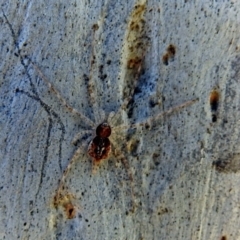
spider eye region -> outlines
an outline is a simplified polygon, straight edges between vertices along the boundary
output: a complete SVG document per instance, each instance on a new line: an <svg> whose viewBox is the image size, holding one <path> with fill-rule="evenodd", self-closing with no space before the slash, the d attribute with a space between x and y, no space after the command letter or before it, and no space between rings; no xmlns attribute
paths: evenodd
<svg viewBox="0 0 240 240"><path fill-rule="evenodd" d="M110 125L106 122L104 122L99 125L98 126L96 129L96 135L102 138L108 138L111 134L111 129Z"/></svg>
<svg viewBox="0 0 240 240"><path fill-rule="evenodd" d="M96 161L100 161L100 160L108 158L109 155L111 151L111 145L110 141L107 137L105 138L98 136L96 136L90 143L88 149L88 154Z"/></svg>

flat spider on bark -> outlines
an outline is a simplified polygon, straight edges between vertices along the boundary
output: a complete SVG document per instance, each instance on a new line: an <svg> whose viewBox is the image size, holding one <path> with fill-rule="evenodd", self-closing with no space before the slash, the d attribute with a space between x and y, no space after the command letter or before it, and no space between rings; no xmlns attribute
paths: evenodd
<svg viewBox="0 0 240 240"><path fill-rule="evenodd" d="M132 172L127 159L118 147L117 143L114 136L118 136L119 131L127 130L131 128L136 128L139 126L143 126L150 121L154 121L163 116L170 114L175 111L188 106L192 104L197 101L196 99L187 101L168 110L160 113L142 122L129 125L129 126L122 124L123 125L114 126L114 121L119 112L124 110L127 106L132 98L132 95L124 101L116 113L112 112L107 116L103 116L101 122L95 123L90 119L74 108L67 103L67 102L61 95L53 86L45 76L40 69L35 63L31 62L31 63L40 76L54 93L55 93L58 98L65 106L71 112L78 115L91 129L82 131L76 134L72 142L74 145L82 135L87 133L91 135L79 146L73 155L66 168L64 171L55 195L54 198L54 204L55 206L67 204L70 200L65 200L72 198L72 195L70 196L64 185L65 180L69 173L70 169L72 165L79 157L82 152L87 152L91 159L92 163L92 173L95 173L97 170L97 166L106 160L113 153L115 157L120 159L127 171L129 178L131 182L132 212L135 208L135 201L133 187L133 182L134 180ZM136 68L135 81L139 78L142 66L142 59L140 62L138 58L138 63ZM113 147L114 151L111 151Z"/></svg>
<svg viewBox="0 0 240 240"><path fill-rule="evenodd" d="M128 50L128 67L132 69L132 74L133 88L129 90L128 96L126 96L118 110L114 113L109 113L108 116L101 116L101 120L99 122L95 122L70 105L62 96L50 82L37 65L28 58L28 59L42 80L44 80L50 89L70 112L79 116L79 119L84 122L89 126L89 130L84 130L77 133L72 142L76 144L83 134L89 134L89 136L76 150L64 171L54 196L54 203L55 207L62 206L67 213L67 218L74 218L78 207L72 203L73 195L66 190L65 185L65 180L69 173L72 165L79 157L81 153L87 153L90 157L92 161L92 171L93 173L97 171L97 166L109 158L112 153L115 157L120 159L126 169L130 183L132 204L132 212L135 208L135 199L133 187L134 178L128 161L124 154L119 147L119 143L117 142L116 137L121 132L132 128L136 128L139 126L143 126L149 121L154 121L163 116L171 113L182 108L193 104L196 100L191 100L183 103L166 111L153 116L142 122L129 125L121 125L115 126L115 121L121 111L125 111L130 101L133 99L134 91L137 85L137 81L140 76L144 57L146 49L144 49L143 34L141 33L133 38L130 33L132 32L135 34L133 26L137 25L135 31L139 31L139 24L130 21L130 28L131 32L126 35L130 35L129 39L136 39L136 43L131 45ZM17 38L15 33L5 14L3 14L10 29L22 63L27 72L28 67L24 62L17 42ZM89 85L89 91L90 99L97 98L92 90L93 86L93 82L91 87ZM46 107L44 103L40 100L39 96L35 92L35 97L40 103ZM90 62L91 67L92 68L94 64L94 53L92 53L92 58ZM97 108L96 104L96 100L92 101L93 110ZM98 29L98 25L93 25L93 34ZM139 23L143 24L141 17ZM140 6L141 10L146 8ZM136 8L137 13L140 8ZM31 97L31 93L27 95ZM95 115L97 111L93 111ZM89 79L91 82L91 75ZM28 73L29 78L30 80L30 75ZM136 49L133 52L132 49ZM90 68L90 74L92 72Z"/></svg>
<svg viewBox="0 0 240 240"><path fill-rule="evenodd" d="M124 155L121 151L117 146L118 145L114 137L117 133L123 129L129 128L129 126L123 125L114 126L114 120L119 114L128 104L132 97L127 98L120 107L117 112L111 112L107 117L105 113L101 112L100 121L96 123L68 104L67 102L50 82L40 69L35 63L30 60L32 65L42 80L44 80L50 89L70 112L78 115L80 119L86 123L90 128L89 130L83 130L76 134L72 141L74 145L78 142L82 135L86 134L90 135L88 137L80 146L75 152L72 157L64 171L55 195L54 198L54 205L56 206L60 205L64 206L70 202L73 195L69 194L64 185L65 180L69 173L70 169L72 165L79 157L81 153L87 152L90 157L92 161L92 173L95 173L97 171L97 167L113 153L115 157L119 158L123 164L127 171L129 179L131 182L131 190L132 198L134 198L133 188L132 184L133 180L133 175L130 168L127 160ZM140 63L138 58L137 65L136 74L136 78L138 78L140 73L142 64ZM144 122L136 124L130 126L135 127L138 125L145 124ZM94 95L89 97L94 98ZM133 208L135 208L134 204L133 202ZM91 91L89 91L91 96Z"/></svg>
<svg viewBox="0 0 240 240"><path fill-rule="evenodd" d="M196 102L196 99L187 101L164 112L162 112L154 116L151 116L144 121L139 123L135 123L128 125L125 124L115 125L121 112L126 110L129 104L133 99L135 90L142 71L144 56L146 52L146 46L143 45L142 38L138 37L141 44L135 44L134 48L136 48L136 53L134 54L129 50L130 52L127 59L128 59L126 68L128 68L130 78L132 82L132 88L125 93L122 103L116 112L106 113L102 111L98 117L99 108L94 89L94 84L92 74L95 63L94 43L95 39L95 32L98 28L98 25L93 25L92 50L90 64L90 75L88 79L88 92L95 119L95 122L70 105L50 82L40 69L34 62L30 61L40 77L43 79L50 89L70 112L78 115L80 119L88 125L91 129L81 131L74 136L72 143L76 145L79 140L84 134L88 134L88 138L82 142L73 155L64 171L55 195L54 198L54 205L57 206L68 206L72 204L73 195L69 193L65 185L65 179L69 174L71 167L75 161L79 158L81 153L86 153L90 156L92 163L92 173L94 173L98 170L98 166L110 157L111 153L113 154L115 158L120 159L127 172L130 183L131 197L132 206L131 211L133 212L136 207L134 189L133 185L134 179L132 171L128 161L124 153L119 146L119 142L117 138L122 132L132 128L137 128L144 125L149 122L154 121L163 116L172 113L172 112L188 106ZM142 49L138 49L141 45Z"/></svg>

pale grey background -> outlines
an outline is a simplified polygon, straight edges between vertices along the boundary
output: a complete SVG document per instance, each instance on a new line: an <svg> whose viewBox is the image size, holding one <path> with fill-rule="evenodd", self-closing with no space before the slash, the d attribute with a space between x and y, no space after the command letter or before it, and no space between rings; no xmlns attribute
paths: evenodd
<svg viewBox="0 0 240 240"><path fill-rule="evenodd" d="M147 1L145 16L150 43L145 57L144 72L138 83L138 91L134 94L133 114L123 114L125 122L138 122L190 99L200 98L198 102L191 106L165 117L153 124L151 129L128 133L118 144L122 147L134 174L134 188L136 201L139 205L135 213L130 213L128 204L131 200L129 189L130 183L127 177L125 168L112 156L92 177L90 159L85 152L74 165L67 180L68 187L75 196L79 207L77 217L71 220L66 219L60 208L56 211L52 205L52 199L63 171L77 147L71 144L72 137L87 126L66 109L38 76L32 67L28 67L29 77L21 62L15 40L21 50L22 59L26 56L31 57L38 65L51 82L73 106L93 120L95 114L87 99L86 84L82 74L88 75L90 70L92 25L99 22L98 41L95 45L97 60L97 65L93 71L94 80L97 90L98 107L107 113L117 110L122 100L122 89L127 86L120 73L123 68L122 51L129 17L137 1L48 1L2 1L1 5L16 35L14 39L1 10L0 17L1 26L0 37L1 46L0 75L0 155L0 239L219 239L224 235L229 239L240 239L239 201L240 171L239 156L239 95L240 63L239 16L240 2L236 1L162 1ZM214 88L220 91L220 100L216 123L212 123L209 101L209 94ZM176 45L176 55L167 66L161 61L169 44ZM107 74L107 81L102 81L99 77L99 65L103 65L103 72ZM39 101L15 90L22 90L33 96L37 95L48 108ZM129 142L137 145L133 149L124 145ZM218 161L218 170L212 167L213 161ZM158 103L153 107L152 103Z"/></svg>

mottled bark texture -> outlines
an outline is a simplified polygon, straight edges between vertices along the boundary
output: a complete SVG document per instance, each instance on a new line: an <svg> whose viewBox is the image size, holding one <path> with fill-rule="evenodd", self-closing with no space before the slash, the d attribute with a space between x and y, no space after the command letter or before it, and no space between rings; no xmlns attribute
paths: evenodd
<svg viewBox="0 0 240 240"><path fill-rule="evenodd" d="M239 49L240 45L240 1L230 1L63 1L42 0L36 1L1 1L0 22L1 57L0 64L0 218L0 239L130 239L215 239L240 239L239 225L240 147L239 121L240 61ZM104 161L93 171L92 161L87 153L88 145L95 135L95 128L108 118L113 132L109 138L112 145L110 157ZM158 115L190 100L197 100L165 114ZM45 81L31 61L36 65L45 76ZM48 87L48 80L57 92Z"/></svg>

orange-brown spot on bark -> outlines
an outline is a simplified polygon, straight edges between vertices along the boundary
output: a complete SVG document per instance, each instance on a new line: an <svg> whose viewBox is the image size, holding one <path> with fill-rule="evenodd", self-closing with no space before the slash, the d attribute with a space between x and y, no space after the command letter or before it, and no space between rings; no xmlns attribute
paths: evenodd
<svg viewBox="0 0 240 240"><path fill-rule="evenodd" d="M167 53L163 55L162 60L165 65L168 65L169 58L169 54Z"/></svg>
<svg viewBox="0 0 240 240"><path fill-rule="evenodd" d="M220 95L218 91L217 90L213 90L210 94L210 99L209 97L210 103L211 111L217 111L218 108Z"/></svg>
<svg viewBox="0 0 240 240"><path fill-rule="evenodd" d="M67 219L72 219L76 217L77 211L75 206L70 202L71 203L67 203L63 206L64 208L64 210L66 214Z"/></svg>
<svg viewBox="0 0 240 240"><path fill-rule="evenodd" d="M132 57L129 61L128 59L127 67L130 69L138 69L141 64L142 60L141 58L137 57L133 58Z"/></svg>
<svg viewBox="0 0 240 240"><path fill-rule="evenodd" d="M53 203L55 208L58 209L63 209L64 212L67 219L71 219L76 217L78 208L76 204L75 206L73 203L75 201L75 197L71 194L67 193L65 189L63 188L59 188L55 196L54 197L54 201Z"/></svg>
<svg viewBox="0 0 240 240"><path fill-rule="evenodd" d="M176 47L172 44L170 44L167 49L167 51L169 55L169 57L174 57L174 56L176 53Z"/></svg>
<svg viewBox="0 0 240 240"><path fill-rule="evenodd" d="M170 44L167 48L167 50L165 54L163 55L162 60L165 65L168 65L169 61L170 60L168 59L173 60L176 53L176 47L172 44Z"/></svg>
<svg viewBox="0 0 240 240"><path fill-rule="evenodd" d="M130 30L133 31L134 30L135 31L139 31L140 27L138 23L137 21L137 23L133 21L130 23Z"/></svg>

